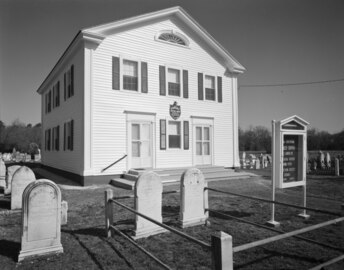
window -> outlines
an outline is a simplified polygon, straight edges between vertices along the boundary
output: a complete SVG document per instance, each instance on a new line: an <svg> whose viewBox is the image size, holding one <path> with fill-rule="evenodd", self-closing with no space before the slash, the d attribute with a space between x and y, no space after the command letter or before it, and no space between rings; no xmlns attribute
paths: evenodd
<svg viewBox="0 0 344 270"><path fill-rule="evenodd" d="M46 113L52 112L51 111L51 89L45 96L46 109Z"/></svg>
<svg viewBox="0 0 344 270"><path fill-rule="evenodd" d="M181 148L181 133L180 122L173 121L169 121L169 142L169 148Z"/></svg>
<svg viewBox="0 0 344 270"><path fill-rule="evenodd" d="M211 100L215 101L215 77L211 76L205 75L205 99L207 100Z"/></svg>
<svg viewBox="0 0 344 270"><path fill-rule="evenodd" d="M185 47L189 45L189 42L187 38L183 35L173 30L165 30L163 31L158 33L155 37L156 40L165 42L177 45L181 45L181 46Z"/></svg>
<svg viewBox="0 0 344 270"><path fill-rule="evenodd" d="M51 129L49 129L45 131L45 150L50 151L51 139Z"/></svg>
<svg viewBox="0 0 344 270"><path fill-rule="evenodd" d="M125 59L122 60L122 58L112 56L112 89L117 90L122 90L120 89L135 91L139 91L140 88L142 93L148 93L148 66L147 62L136 61Z"/></svg>
<svg viewBox="0 0 344 270"><path fill-rule="evenodd" d="M124 60L123 61L123 89L127 90L131 90L138 91L138 63L134 61Z"/></svg>
<svg viewBox="0 0 344 270"><path fill-rule="evenodd" d="M59 126L52 128L52 150L60 151L59 150Z"/></svg>
<svg viewBox="0 0 344 270"><path fill-rule="evenodd" d="M174 69L168 68L168 94L174 96L180 96L180 71L176 69Z"/></svg>
<svg viewBox="0 0 344 270"><path fill-rule="evenodd" d="M64 77L64 100L65 100L73 96L74 96L74 65L73 65L65 72Z"/></svg>
<svg viewBox="0 0 344 270"><path fill-rule="evenodd" d="M59 106L60 104L60 82L58 81L53 87L53 108L55 108Z"/></svg>
<svg viewBox="0 0 344 270"><path fill-rule="evenodd" d="M74 121L72 120L65 123L64 124L64 150L73 150L74 138Z"/></svg>

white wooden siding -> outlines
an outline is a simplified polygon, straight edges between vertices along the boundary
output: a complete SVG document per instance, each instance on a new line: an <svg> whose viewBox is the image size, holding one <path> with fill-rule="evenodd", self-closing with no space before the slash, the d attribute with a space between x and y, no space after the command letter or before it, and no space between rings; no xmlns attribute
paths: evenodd
<svg viewBox="0 0 344 270"><path fill-rule="evenodd" d="M105 39L93 53L92 82L91 100L93 104L91 110L92 146L91 157L93 174L99 174L102 169L116 160L126 153L127 145L127 136L125 110L133 111L156 112L155 134L156 167L161 167L192 166L192 155L193 147L192 134L193 130L190 116L205 116L214 118L214 164L225 166L234 166L233 153L233 111L232 78L225 75L225 68L215 60L213 56L198 44L185 32L169 19L164 21L114 35ZM138 92L122 90L112 90L112 56L128 56L148 63L148 94ZM181 116L177 121L190 121L190 150L160 150L159 125L159 119L173 120L169 115L169 106L176 100L181 107ZM181 97L159 96L159 65L176 66L189 71L189 98L185 99ZM223 77L223 102L219 103L214 101L198 100L198 81L197 76L199 72ZM190 42L189 49L153 40L156 33L162 30L175 30L188 37ZM126 170L127 163L124 159L103 174L121 173Z"/></svg>
<svg viewBox="0 0 344 270"><path fill-rule="evenodd" d="M83 50L81 48L70 58L61 65L63 65L55 79L53 80L51 85L46 88L41 96L42 100L42 126L43 130L42 149L42 164L81 175L82 175L84 170L83 157L83 127L84 119L83 115L84 83L84 61ZM46 114L44 109L45 103L45 95L59 79L60 83L60 107L52 108L51 112ZM60 126L60 142L59 151L45 151L45 137L44 139L45 130L58 126ZM71 97L64 100L64 73L74 64L74 96ZM64 139L64 123L73 119L74 121L74 138L73 151L63 149Z"/></svg>

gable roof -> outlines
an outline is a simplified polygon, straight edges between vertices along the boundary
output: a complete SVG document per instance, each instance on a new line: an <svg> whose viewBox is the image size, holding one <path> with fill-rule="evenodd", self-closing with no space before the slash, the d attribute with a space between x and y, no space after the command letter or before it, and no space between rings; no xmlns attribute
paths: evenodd
<svg viewBox="0 0 344 270"><path fill-rule="evenodd" d="M201 26L182 8L177 6L170 8L125 19L92 27L81 30L82 34L91 35L100 39L104 39L106 37L126 30L127 29L137 27L157 21L160 21L168 18L177 20L179 22L196 34L198 38L217 54L223 60L222 64L228 68L230 72L237 73L243 73L245 69L224 47L220 44Z"/></svg>
<svg viewBox="0 0 344 270"><path fill-rule="evenodd" d="M308 126L309 124L310 123L306 121L300 117L296 115L294 115L279 121L281 126L282 125L283 125L292 121L294 121L302 125L303 126Z"/></svg>
<svg viewBox="0 0 344 270"><path fill-rule="evenodd" d="M37 90L38 93L42 94L45 85L56 75L57 71L66 57L76 48L78 43L83 40L99 45L105 38L111 35L133 28L167 19L174 19L176 20L195 34L203 43L205 45L217 55L221 63L227 68L229 72L238 74L243 73L246 69L221 45L180 6L165 9L121 20L83 29L79 31L46 78Z"/></svg>

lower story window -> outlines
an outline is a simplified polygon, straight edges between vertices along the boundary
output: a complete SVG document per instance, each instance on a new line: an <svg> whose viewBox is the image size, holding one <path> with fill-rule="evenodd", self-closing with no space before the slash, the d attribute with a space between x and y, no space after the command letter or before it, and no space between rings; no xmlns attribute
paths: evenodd
<svg viewBox="0 0 344 270"><path fill-rule="evenodd" d="M169 122L169 127L168 131L169 135L169 148L181 148L181 133L180 122L170 121Z"/></svg>

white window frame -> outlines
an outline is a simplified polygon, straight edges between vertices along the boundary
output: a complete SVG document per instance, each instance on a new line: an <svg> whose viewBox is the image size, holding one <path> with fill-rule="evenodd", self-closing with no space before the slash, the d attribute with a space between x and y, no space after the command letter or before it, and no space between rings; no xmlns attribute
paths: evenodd
<svg viewBox="0 0 344 270"><path fill-rule="evenodd" d="M183 98L183 90L184 92L183 83L184 80L183 75L183 69L181 66L171 65L165 65L165 82L166 96L174 98ZM168 69L172 69L177 70L179 71L180 83L180 94L179 96L173 95L169 95L168 80Z"/></svg>
<svg viewBox="0 0 344 270"><path fill-rule="evenodd" d="M204 100L207 101L216 102L217 100L217 76L213 75L205 74L204 72L203 79L203 92ZM214 100L208 99L206 97L206 77L213 77L214 79Z"/></svg>
<svg viewBox="0 0 344 270"><path fill-rule="evenodd" d="M166 150L178 151L183 150L183 136L184 132L183 127L183 119L173 120L166 119ZM170 122L177 122L179 123L180 131L180 147L170 148L169 139L170 134L170 130L169 126ZM164 151L163 149L162 151Z"/></svg>
<svg viewBox="0 0 344 270"><path fill-rule="evenodd" d="M131 56L125 55L120 55L116 57L119 57L120 63L120 90L126 91L124 92L126 93L130 92L135 93L142 93L141 84L141 62L146 62L148 61L143 61L139 58ZM138 77L137 90L130 90L124 89L124 78L123 80L124 72L124 60L137 62L138 67L137 74L138 72Z"/></svg>

